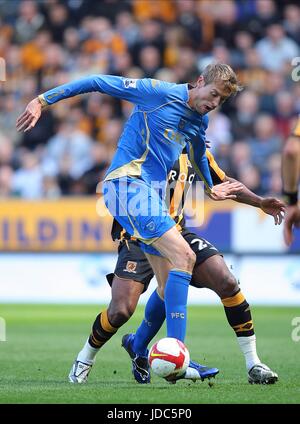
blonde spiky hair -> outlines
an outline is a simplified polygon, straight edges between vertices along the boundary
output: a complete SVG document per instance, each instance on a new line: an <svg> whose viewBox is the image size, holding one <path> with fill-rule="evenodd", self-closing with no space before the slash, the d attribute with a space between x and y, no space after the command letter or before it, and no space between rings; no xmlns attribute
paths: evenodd
<svg viewBox="0 0 300 424"><path fill-rule="evenodd" d="M205 67L204 71L202 73L204 80L205 84L207 84L219 82L223 84L225 88L226 98L232 95L234 95L241 91L243 88L238 81L237 76L233 70L229 65L220 63L212 64Z"/></svg>

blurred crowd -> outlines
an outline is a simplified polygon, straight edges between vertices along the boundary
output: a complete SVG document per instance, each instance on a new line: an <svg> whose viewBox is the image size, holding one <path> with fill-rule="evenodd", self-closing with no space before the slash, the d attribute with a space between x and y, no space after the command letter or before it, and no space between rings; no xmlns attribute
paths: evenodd
<svg viewBox="0 0 300 424"><path fill-rule="evenodd" d="M26 133L17 133L15 127L16 118L33 97L53 87L89 74L112 74L135 78L149 77L178 83L195 82L202 69L211 62L231 63L245 89L211 114L207 137L211 142L211 149L220 165L228 175L237 178L258 194L279 194L281 190L281 152L283 144L300 110L300 75L296 68L300 63L300 7L298 1L280 0L110 0L0 0L0 55L6 62L6 82L0 82L0 197L15 196L29 199L54 198L63 195L91 195L95 193L97 184L102 178L113 155L125 120L130 114L132 105L98 93L75 97L46 109L34 129Z"/></svg>

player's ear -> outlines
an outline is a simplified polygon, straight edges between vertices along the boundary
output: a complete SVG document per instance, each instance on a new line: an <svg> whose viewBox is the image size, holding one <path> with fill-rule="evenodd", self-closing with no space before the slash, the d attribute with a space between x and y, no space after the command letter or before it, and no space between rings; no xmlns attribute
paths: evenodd
<svg viewBox="0 0 300 424"><path fill-rule="evenodd" d="M203 75L200 75L197 80L197 87L201 88L202 87L206 84L205 83Z"/></svg>

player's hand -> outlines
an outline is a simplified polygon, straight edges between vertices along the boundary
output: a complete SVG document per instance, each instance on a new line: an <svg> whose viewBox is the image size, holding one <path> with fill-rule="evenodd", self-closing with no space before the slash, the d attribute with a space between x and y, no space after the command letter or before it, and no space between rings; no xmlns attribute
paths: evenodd
<svg viewBox="0 0 300 424"><path fill-rule="evenodd" d="M284 215L284 214L286 207L284 203L278 199L269 197L268 198L264 198L261 202L261 209L267 214L271 215L274 219L275 225L280 225L282 222Z"/></svg>
<svg viewBox="0 0 300 424"><path fill-rule="evenodd" d="M16 123L17 131L22 131L26 132L33 128L36 124L41 115L42 109L42 105L38 99L39 98L35 98L28 104L25 110L17 119Z"/></svg>
<svg viewBox="0 0 300 424"><path fill-rule="evenodd" d="M232 182L226 181L226 182L213 186L210 193L208 193L209 197L214 200L217 201L225 200L230 199L236 199L238 193L242 190L243 190L243 185L239 182Z"/></svg>
<svg viewBox="0 0 300 424"><path fill-rule="evenodd" d="M284 223L284 240L287 246L291 245L294 239L293 234L293 228L294 226L300 228L300 210L297 205L292 205L294 206L287 206L286 211Z"/></svg>

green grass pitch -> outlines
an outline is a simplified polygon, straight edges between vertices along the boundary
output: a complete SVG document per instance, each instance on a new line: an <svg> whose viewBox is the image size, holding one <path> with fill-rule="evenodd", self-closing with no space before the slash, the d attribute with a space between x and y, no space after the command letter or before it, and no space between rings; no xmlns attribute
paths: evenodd
<svg viewBox="0 0 300 424"><path fill-rule="evenodd" d="M134 316L111 340L100 352L86 385L72 385L68 383L67 376L73 360L88 336L94 317L103 308L93 305L15 305L5 304L0 306L0 316L6 320L6 342L0 342L0 403L37 404L43 403L68 404L100 403L105 404L158 404L244 403L248 404L287 403L300 403L300 342L293 341L291 336L293 328L291 322L295 316L300 316L300 308L260 307L252 308L257 338L258 351L262 361L278 372L279 382L272 386L249 385L246 376L244 361L232 330L228 325L222 307L190 306L186 343L189 348L192 358L202 363L219 367L220 371L212 386L205 382L178 381L176 385L170 385L156 376L152 376L152 384L143 386L138 384L133 380L129 358L126 352L120 347L122 335L135 330L142 317L143 307L139 308ZM156 340L166 335L164 327Z"/></svg>

